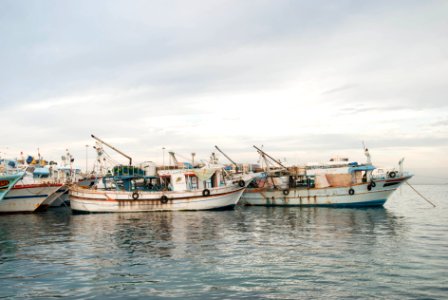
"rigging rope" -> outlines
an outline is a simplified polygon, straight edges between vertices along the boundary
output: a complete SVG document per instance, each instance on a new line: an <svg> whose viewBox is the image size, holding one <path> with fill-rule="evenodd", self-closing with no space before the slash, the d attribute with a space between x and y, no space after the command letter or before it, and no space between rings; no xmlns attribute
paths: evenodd
<svg viewBox="0 0 448 300"><path fill-rule="evenodd" d="M436 205L434 204L420 193L410 184L407 181L406 184L410 186L417 194L429 203L434 207L436 207Z"/></svg>

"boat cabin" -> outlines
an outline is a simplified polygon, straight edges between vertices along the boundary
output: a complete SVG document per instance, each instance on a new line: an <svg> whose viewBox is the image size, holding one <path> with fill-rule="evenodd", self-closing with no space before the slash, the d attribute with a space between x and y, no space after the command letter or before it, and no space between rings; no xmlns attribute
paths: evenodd
<svg viewBox="0 0 448 300"><path fill-rule="evenodd" d="M224 175L221 168L201 168L199 169L168 170L159 170L158 173L160 180L168 189L168 190L175 191L200 190L214 188L226 185Z"/></svg>
<svg viewBox="0 0 448 300"><path fill-rule="evenodd" d="M147 175L144 169L132 166L124 166L120 165L113 168L112 172L102 178L102 188L109 190L120 190L131 191L135 190L150 191L187 191L208 189L223 186L226 184L223 172L221 168L180 169L158 170L156 174Z"/></svg>

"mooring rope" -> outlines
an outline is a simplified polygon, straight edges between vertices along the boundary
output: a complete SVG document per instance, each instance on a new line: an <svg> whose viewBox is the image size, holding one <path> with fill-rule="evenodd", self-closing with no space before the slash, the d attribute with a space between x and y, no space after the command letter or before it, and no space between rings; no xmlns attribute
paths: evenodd
<svg viewBox="0 0 448 300"><path fill-rule="evenodd" d="M407 185L408 185L421 197L429 203L434 207L436 207L436 205L434 204L420 193L410 184L407 182L406 181Z"/></svg>

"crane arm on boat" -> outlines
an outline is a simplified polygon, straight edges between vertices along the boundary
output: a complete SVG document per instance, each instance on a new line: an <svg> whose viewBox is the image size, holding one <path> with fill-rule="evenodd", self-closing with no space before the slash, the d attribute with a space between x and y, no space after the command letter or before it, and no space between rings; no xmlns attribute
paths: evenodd
<svg viewBox="0 0 448 300"><path fill-rule="evenodd" d="M121 151L117 149L111 145L105 142L99 138L91 134L91 137L98 141L99 142L107 146L113 150L120 154L128 159L129 159L129 164L131 167L132 163L132 158Z"/></svg>

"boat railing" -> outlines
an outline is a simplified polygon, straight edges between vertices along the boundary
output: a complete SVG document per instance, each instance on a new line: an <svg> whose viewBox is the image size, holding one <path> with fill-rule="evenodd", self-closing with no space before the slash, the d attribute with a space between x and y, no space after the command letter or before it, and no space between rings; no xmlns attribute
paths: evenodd
<svg viewBox="0 0 448 300"><path fill-rule="evenodd" d="M142 169L138 167L133 166L121 165L117 165L119 166L115 166L112 171L113 175L118 177L125 176L139 176L137 177L145 176L145 171Z"/></svg>

